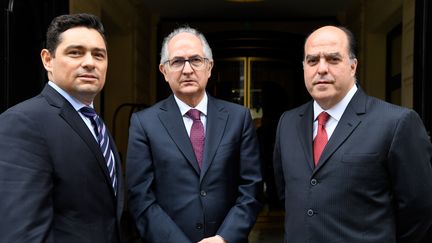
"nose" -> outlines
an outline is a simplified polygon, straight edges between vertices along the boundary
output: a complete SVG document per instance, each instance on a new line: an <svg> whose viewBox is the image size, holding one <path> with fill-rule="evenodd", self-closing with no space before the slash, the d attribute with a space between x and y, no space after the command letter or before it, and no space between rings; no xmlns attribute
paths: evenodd
<svg viewBox="0 0 432 243"><path fill-rule="evenodd" d="M83 56L82 65L85 68L90 68L90 69L94 67L95 63L94 57L93 57L91 53L87 53L87 54Z"/></svg>
<svg viewBox="0 0 432 243"><path fill-rule="evenodd" d="M328 71L328 64L326 60L324 59L326 58L320 58L320 60L318 64L318 73L321 74L326 74Z"/></svg>
<svg viewBox="0 0 432 243"><path fill-rule="evenodd" d="M185 60L184 66L182 72L185 73L190 73L194 72L194 71L188 59L186 62Z"/></svg>

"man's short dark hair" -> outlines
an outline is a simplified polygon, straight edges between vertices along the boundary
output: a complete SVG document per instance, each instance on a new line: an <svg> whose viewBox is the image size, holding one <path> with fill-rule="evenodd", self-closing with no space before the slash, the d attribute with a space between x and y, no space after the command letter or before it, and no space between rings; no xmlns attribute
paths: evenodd
<svg viewBox="0 0 432 243"><path fill-rule="evenodd" d="M46 48L54 57L55 51L60 42L60 35L67 30L76 27L86 27L90 29L94 29L100 33L104 40L107 45L104 28L100 19L96 16L91 14L83 13L78 13L80 14L62 15L58 16L53 19L48 28L46 35Z"/></svg>

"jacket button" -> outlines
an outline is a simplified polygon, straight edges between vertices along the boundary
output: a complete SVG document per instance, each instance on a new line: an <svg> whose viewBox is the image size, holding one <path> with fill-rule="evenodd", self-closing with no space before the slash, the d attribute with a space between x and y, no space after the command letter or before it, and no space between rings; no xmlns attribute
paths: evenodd
<svg viewBox="0 0 432 243"><path fill-rule="evenodd" d="M313 216L314 215L314 211L311 209L310 208L307 212L308 217L309 216Z"/></svg>
<svg viewBox="0 0 432 243"><path fill-rule="evenodd" d="M201 223L197 223L196 225L196 229L202 229L203 228L203 224Z"/></svg>
<svg viewBox="0 0 432 243"><path fill-rule="evenodd" d="M205 196L207 195L206 191L202 190L200 193L200 195L204 197Z"/></svg>
<svg viewBox="0 0 432 243"><path fill-rule="evenodd" d="M313 186L317 185L317 180L316 179L312 179L310 182L311 185Z"/></svg>

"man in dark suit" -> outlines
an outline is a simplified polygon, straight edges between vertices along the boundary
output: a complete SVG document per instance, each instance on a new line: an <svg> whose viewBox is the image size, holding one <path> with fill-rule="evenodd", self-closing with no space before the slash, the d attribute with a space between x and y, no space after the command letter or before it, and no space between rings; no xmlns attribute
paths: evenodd
<svg viewBox="0 0 432 243"><path fill-rule="evenodd" d="M285 242L321 242L355 243L399 242L415 243L420 241L432 223L432 171L431 167L432 147L422 122L418 115L412 110L393 105L366 95L356 84L355 76L357 63L354 52L354 39L350 31L345 28L330 26L325 26L315 31L307 38L304 49L304 59L303 63L305 84L313 100L295 109L286 112L282 115L278 126L274 157L274 164L279 194L285 201Z"/></svg>
<svg viewBox="0 0 432 243"><path fill-rule="evenodd" d="M259 155L256 135L249 111L242 106L213 98L206 94L205 90L213 64L211 49L203 35L192 28L184 27L175 30L165 38L161 53L160 70L169 84L173 94L166 99L143 111L133 114L131 121L126 167L129 207L142 238L147 242L182 243L199 242L203 243L220 242L238 243L248 241L248 235L255 222L260 206L257 197L261 177ZM195 109L197 117L190 113Z"/></svg>
<svg viewBox="0 0 432 243"><path fill-rule="evenodd" d="M97 17L87 14L57 16L51 23L47 32L47 47L41 51L42 62L48 74L49 82L40 94L9 109L0 115L0 242L33 243L37 242L64 243L120 243L120 227L119 222L123 207L123 185L120 167L120 160L111 136L103 131L106 127L92 109L94 98L104 86L108 61L106 43L103 26ZM90 112L93 116L87 117Z"/></svg>

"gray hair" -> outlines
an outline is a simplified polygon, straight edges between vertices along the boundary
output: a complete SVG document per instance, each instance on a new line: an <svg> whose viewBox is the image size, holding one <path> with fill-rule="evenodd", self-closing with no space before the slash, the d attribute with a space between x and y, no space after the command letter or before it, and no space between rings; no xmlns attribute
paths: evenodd
<svg viewBox="0 0 432 243"><path fill-rule="evenodd" d="M168 46L168 42L175 36L181 33L189 33L194 35L199 38L203 47L203 52L205 56L204 57L210 60L213 60L212 53L212 51L206 39L202 33L195 29L188 26L184 26L176 29L172 31L169 35L165 37L163 42L162 44L160 63L161 64L169 60Z"/></svg>

